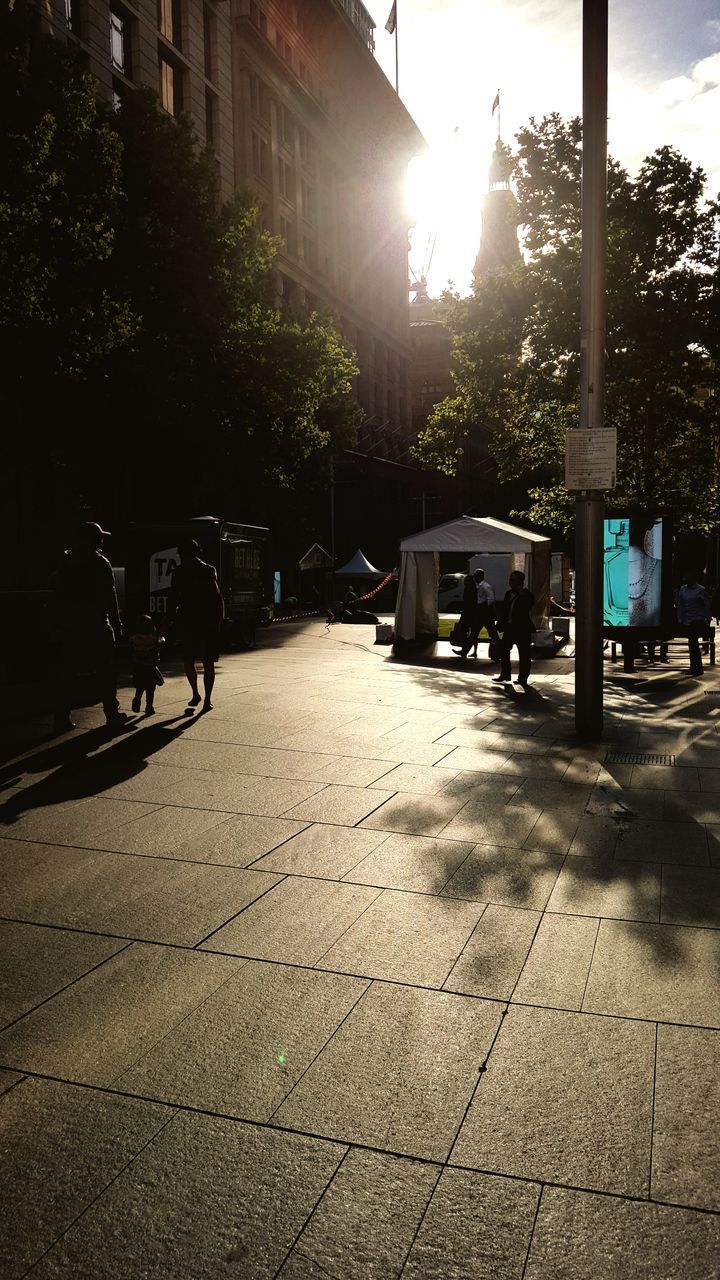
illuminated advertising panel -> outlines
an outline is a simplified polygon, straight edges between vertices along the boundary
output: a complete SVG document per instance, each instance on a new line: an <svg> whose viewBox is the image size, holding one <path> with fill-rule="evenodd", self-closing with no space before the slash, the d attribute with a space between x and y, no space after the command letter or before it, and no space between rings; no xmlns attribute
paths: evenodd
<svg viewBox="0 0 720 1280"><path fill-rule="evenodd" d="M604 520L604 567L603 622L605 628L654 630L662 627L667 620L668 609L673 608L669 582L671 543L670 523L667 517L650 513L628 515L614 515Z"/></svg>

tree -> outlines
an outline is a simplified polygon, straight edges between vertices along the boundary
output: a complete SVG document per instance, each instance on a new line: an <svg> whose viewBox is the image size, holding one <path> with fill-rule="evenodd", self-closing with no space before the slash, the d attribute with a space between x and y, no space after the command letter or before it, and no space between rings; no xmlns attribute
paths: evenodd
<svg viewBox="0 0 720 1280"><path fill-rule="evenodd" d="M220 208L215 158L198 147L189 119L164 117L149 91L129 93L117 113L97 104L95 83L63 41L43 35L26 0L0 0L0 353L4 392L14 417L9 462L28 512L13 511L14 522L51 521L88 507L123 524L129 519L194 514L216 508L261 521L270 495L289 487L313 458L320 469L330 448L351 441L359 412L351 395L356 365L329 317L287 315L272 302L273 265L277 244L260 226L257 211L246 196Z"/></svg>
<svg viewBox="0 0 720 1280"><path fill-rule="evenodd" d="M107 268L115 246L115 230L120 201L121 149L119 139L98 114L92 80L83 74L71 52L60 43L39 37L32 10L21 3L12 5L2 0L0 29L0 357L4 391L20 419L21 431L12 435L31 455L36 446L49 444L48 418L57 411L64 390L102 362L111 350L128 343L134 322L124 299L110 294Z"/></svg>
<svg viewBox="0 0 720 1280"><path fill-rule="evenodd" d="M635 179L611 159L608 177L608 294L605 422L619 430L618 487L608 496L612 505L674 506L680 528L705 532L719 521L717 381L718 377L717 320L718 205L704 201L704 173L668 146L647 157ZM457 351L468 350L467 327L476 334L477 360L457 364L456 383L460 400L471 409L457 425L456 399L439 405L427 431L440 446L449 421L469 437L487 423L500 480L522 479L531 499L524 513L542 525L568 528L572 503L561 482L565 430L577 422L579 381L581 124L554 115L531 123L516 136L515 181L525 254L521 355L506 365L488 406L477 402L477 387L485 385L488 360L497 373L502 369L487 330L488 293L497 293L497 282L479 280L473 297L450 316Z"/></svg>

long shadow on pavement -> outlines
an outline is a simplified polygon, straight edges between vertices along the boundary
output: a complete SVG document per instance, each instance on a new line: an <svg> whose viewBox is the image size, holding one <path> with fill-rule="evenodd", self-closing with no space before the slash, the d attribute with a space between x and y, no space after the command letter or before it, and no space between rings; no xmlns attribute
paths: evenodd
<svg viewBox="0 0 720 1280"><path fill-rule="evenodd" d="M47 775L16 792L0 808L0 823L10 825L24 812L50 805L97 796L109 788L137 775L145 769L150 758L182 734L197 718L183 714L141 727L132 721L121 736L114 738L108 746L108 730L94 729L40 751L0 771L0 784L20 781L22 773L42 773Z"/></svg>

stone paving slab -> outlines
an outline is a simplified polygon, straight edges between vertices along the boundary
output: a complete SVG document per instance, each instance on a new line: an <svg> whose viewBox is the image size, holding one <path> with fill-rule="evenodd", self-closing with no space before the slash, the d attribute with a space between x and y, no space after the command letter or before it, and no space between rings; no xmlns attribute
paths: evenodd
<svg viewBox="0 0 720 1280"><path fill-rule="evenodd" d="M463 839L468 837L451 835L449 831L445 831L452 819L463 807L466 798L442 795L436 796L417 796L405 794L396 795L382 803L361 824L364 828L417 835L437 836L442 832L449 838Z"/></svg>
<svg viewBox="0 0 720 1280"><path fill-rule="evenodd" d="M292 876L286 878L257 902L241 912L227 924L211 935L203 945L203 949L291 964L311 966L320 961L338 940L371 905L382 890L347 884ZM277 882L277 877L267 877Z"/></svg>
<svg viewBox="0 0 720 1280"><path fill-rule="evenodd" d="M533 1184L454 1169L445 1169L435 1189L430 1205L411 1250L403 1274L404 1280L428 1280L432 1277L446 1276L451 1277L471 1276L483 1280L522 1280L540 1194L540 1188Z"/></svg>
<svg viewBox="0 0 720 1280"><path fill-rule="evenodd" d="M348 1152L321 1200L297 1241L295 1266L302 1260L320 1268L313 1274L341 1276L346 1280L383 1280L400 1274L437 1184L441 1169L437 1165L355 1148ZM286 1265L280 1275L303 1274Z"/></svg>
<svg viewBox="0 0 720 1280"><path fill-rule="evenodd" d="M322 784L261 777L253 775L226 775L211 771L174 769L150 764L142 773L126 782L115 785L107 790L106 795L131 800L145 801L152 795L159 803L197 809L201 808L263 816L279 816L323 789Z"/></svg>
<svg viewBox="0 0 720 1280"><path fill-rule="evenodd" d="M717 1259L720 1254L720 1218L676 1208L556 1188L545 1188L543 1193L524 1280L626 1280L633 1275L647 1280L709 1280L717 1274Z"/></svg>
<svg viewBox="0 0 720 1280"><path fill-rule="evenodd" d="M513 1000L519 1003L538 1005L556 1009L577 1010L581 1009L599 926L598 920L581 916L552 915L548 912L543 915L526 961L513 992Z"/></svg>
<svg viewBox="0 0 720 1280"><path fill-rule="evenodd" d="M291 1134L282 1134L209 1116L178 1114L30 1273L34 1280L73 1276L80 1280L117 1280L118 1276L158 1280L182 1276L205 1280L234 1273L252 1280L272 1280L302 1226L331 1179L345 1152L342 1146ZM138 1224L147 1219L149 1200L152 1205L149 1229L138 1231Z"/></svg>
<svg viewBox="0 0 720 1280"><path fill-rule="evenodd" d="M699 865L707 865L709 860L706 834L703 826L693 822L662 821L650 819L642 819L621 826L615 851L616 857L626 860L637 859L642 861Z"/></svg>
<svg viewBox="0 0 720 1280"><path fill-rule="evenodd" d="M478 1077L479 1063L488 1050L501 1020L499 1006L483 1001L405 986L375 982L273 1117L276 1123L329 1137L430 1160L445 1160Z"/></svg>
<svg viewBox="0 0 720 1280"><path fill-rule="evenodd" d="M105 1087L185 1018L201 1002L232 975L243 962L233 958L136 943L125 948L86 976L0 1034L0 1063L6 1066Z"/></svg>
<svg viewBox="0 0 720 1280"><path fill-rule="evenodd" d="M459 868L442 890L442 896L490 902L498 905L522 907L538 910L545 908L564 861L563 854L530 851L489 844L479 844L474 846Z"/></svg>
<svg viewBox="0 0 720 1280"><path fill-rule="evenodd" d="M5 1027L122 949L124 942L85 933L72 933L56 928L42 928L31 924L2 920L0 924L0 1027Z"/></svg>
<svg viewBox="0 0 720 1280"><path fill-rule="evenodd" d="M15 1085L19 1081L23 1078L22 1073L12 1071L4 1069L0 1069L0 1094L4 1093Z"/></svg>
<svg viewBox="0 0 720 1280"><path fill-rule="evenodd" d="M472 932L483 910L484 904L457 901L384 889L320 960L323 968L425 986L441 987Z"/></svg>
<svg viewBox="0 0 720 1280"><path fill-rule="evenodd" d="M634 863L590 857L571 857L566 860L558 876L547 904L548 911L577 915L657 922L660 917L661 876L659 863Z"/></svg>
<svg viewBox="0 0 720 1280"><path fill-rule="evenodd" d="M109 833L160 807L157 800L133 803L132 798L117 800L103 796L99 798L80 797L66 802L52 803L23 812L11 821L0 826L0 835L14 839L47 842L57 845L67 844L83 847L94 847L94 841L108 838Z"/></svg>
<svg viewBox="0 0 720 1280"><path fill-rule="evenodd" d="M278 875L159 858L19 844L4 861L2 880L6 914L18 919L128 938L193 946L279 882Z"/></svg>
<svg viewBox="0 0 720 1280"><path fill-rule="evenodd" d="M618 1016L713 1027L720 1027L720 987L716 979L720 966L720 934L713 930L607 920L601 922L583 1006L586 1010Z"/></svg>
<svg viewBox="0 0 720 1280"><path fill-rule="evenodd" d="M367 989L368 983L360 979L283 965L267 965L248 960L233 977L175 1026L114 1082L122 1091L246 1119L268 1121Z"/></svg>
<svg viewBox="0 0 720 1280"><path fill-rule="evenodd" d="M0 1234L0 1273L9 1279L22 1276L166 1124L173 1114L169 1109L133 1099L114 1096L53 1081L26 1079L0 1098L0 1143L4 1157L0 1163L0 1199L3 1205L3 1230ZM83 1274L91 1273L86 1260L82 1265Z"/></svg>
<svg viewBox="0 0 720 1280"><path fill-rule="evenodd" d="M578 1013L512 1006L505 1019L452 1152L451 1163L499 1173L645 1197L649 1189L655 1030L650 1025L618 1019L612 1022Z"/></svg>
<svg viewBox="0 0 720 1280"><path fill-rule="evenodd" d="M476 927L443 986L445 990L502 1000L510 998L531 947L541 916L539 912L516 909L490 904L485 909Z"/></svg>
<svg viewBox="0 0 720 1280"><path fill-rule="evenodd" d="M677 924L704 925L720 929L720 869L683 866L665 866L663 870L661 914L660 918L663 923Z"/></svg>
<svg viewBox="0 0 720 1280"><path fill-rule="evenodd" d="M653 1198L720 1211L720 1032L686 1027L658 1026L652 1180Z"/></svg>
<svg viewBox="0 0 720 1280"><path fill-rule="evenodd" d="M330 785L316 793L313 797L287 810L287 816L312 822L324 822L352 826L358 823L390 798L393 793L389 790Z"/></svg>
<svg viewBox="0 0 720 1280"><path fill-rule="evenodd" d="M345 880L390 888L438 895L474 847L470 843L396 833L385 837L377 847L344 876Z"/></svg>
<svg viewBox="0 0 720 1280"><path fill-rule="evenodd" d="M310 876L322 879L340 879L362 863L366 857L386 841L388 833L368 831L357 827L350 828L336 824L310 824L295 835L291 836L271 852L254 863L254 869L290 874Z"/></svg>
<svg viewBox="0 0 720 1280"><path fill-rule="evenodd" d="M495 804L483 798L476 800L468 800L460 811L441 829L445 838L471 840L481 844L520 848L530 834L541 813L541 807L513 806L513 799L507 805Z"/></svg>
<svg viewBox="0 0 720 1280"><path fill-rule="evenodd" d="M229 816L224 814L220 823L198 835L194 835L175 849L173 857L186 857L191 860L244 867L248 867L262 857L304 830L308 824L289 819L254 816ZM274 870L269 866L260 869Z"/></svg>

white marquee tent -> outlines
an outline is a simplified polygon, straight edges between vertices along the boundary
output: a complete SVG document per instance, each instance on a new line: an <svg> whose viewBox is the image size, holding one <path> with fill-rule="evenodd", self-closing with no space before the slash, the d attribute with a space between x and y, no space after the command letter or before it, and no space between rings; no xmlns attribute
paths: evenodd
<svg viewBox="0 0 720 1280"><path fill-rule="evenodd" d="M547 627L550 587L551 543L549 538L489 517L462 517L406 538L400 544L401 558L400 579L395 618L396 637L401 640L412 640L419 636L436 636L438 629L437 597L440 553L447 552L471 555L505 553L513 556L513 567L525 573L527 586L532 590L535 598L533 616L538 626Z"/></svg>

